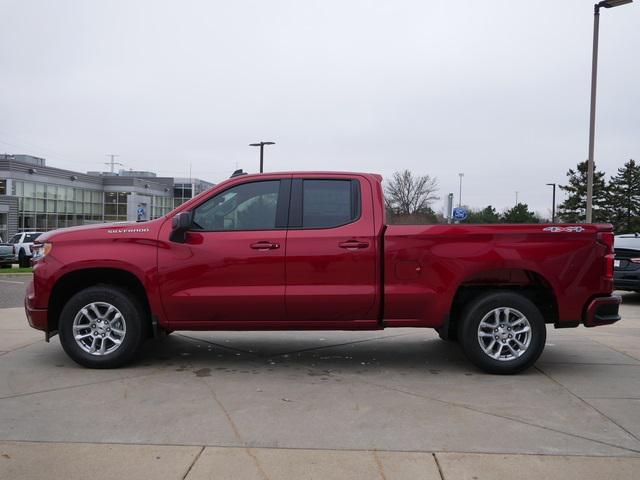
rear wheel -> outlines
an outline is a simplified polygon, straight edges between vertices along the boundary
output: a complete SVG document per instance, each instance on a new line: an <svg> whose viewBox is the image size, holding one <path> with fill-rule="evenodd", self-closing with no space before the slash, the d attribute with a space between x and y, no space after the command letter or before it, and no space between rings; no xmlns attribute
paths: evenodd
<svg viewBox="0 0 640 480"><path fill-rule="evenodd" d="M500 292L494 291L477 298L465 308L459 326L458 337L465 354L475 365L487 372L497 374L515 374L532 366L543 351L546 339L546 329L544 320L538 308L525 296L511 292Z"/></svg>
<svg viewBox="0 0 640 480"><path fill-rule="evenodd" d="M99 285L88 288L77 293L65 304L59 319L59 333L61 343L66 353L77 363L90 368L114 368L122 366L131 361L142 345L145 313L136 298L124 290L108 285Z"/></svg>

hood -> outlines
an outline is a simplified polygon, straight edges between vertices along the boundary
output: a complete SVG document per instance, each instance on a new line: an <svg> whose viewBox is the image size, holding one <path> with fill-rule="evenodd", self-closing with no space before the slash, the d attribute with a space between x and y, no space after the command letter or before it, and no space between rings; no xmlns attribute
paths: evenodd
<svg viewBox="0 0 640 480"><path fill-rule="evenodd" d="M59 229L46 232L38 237L37 243L76 240L92 240L112 238L156 238L159 227L166 218L162 217L155 220L140 222L120 222L83 225Z"/></svg>

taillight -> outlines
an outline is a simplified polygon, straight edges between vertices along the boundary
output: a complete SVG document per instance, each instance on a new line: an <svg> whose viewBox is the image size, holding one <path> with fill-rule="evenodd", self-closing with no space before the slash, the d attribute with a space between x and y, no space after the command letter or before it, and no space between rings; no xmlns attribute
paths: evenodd
<svg viewBox="0 0 640 480"><path fill-rule="evenodd" d="M614 253L614 236L613 232L601 232L597 234L597 241L607 247L607 253Z"/></svg>
<svg viewBox="0 0 640 480"><path fill-rule="evenodd" d="M614 236L613 232L599 232L597 235L597 241L602 244L607 248L606 251L607 252L604 257L605 262L604 269L604 273L605 277L609 279L613 279L614 275Z"/></svg>
<svg viewBox="0 0 640 480"><path fill-rule="evenodd" d="M614 254L608 254L604 256L605 260L605 277L609 278L613 278L614 276Z"/></svg>

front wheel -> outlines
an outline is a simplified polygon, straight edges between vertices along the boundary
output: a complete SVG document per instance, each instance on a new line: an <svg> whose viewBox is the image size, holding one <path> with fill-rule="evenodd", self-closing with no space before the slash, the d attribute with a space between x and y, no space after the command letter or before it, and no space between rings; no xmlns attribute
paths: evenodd
<svg viewBox="0 0 640 480"><path fill-rule="evenodd" d="M488 373L501 374L515 374L528 368L535 363L543 351L546 340L546 329L544 320L538 308L525 296L511 292L499 292L495 291L478 297L465 308L459 325L458 336L465 355L477 366Z"/></svg>
<svg viewBox="0 0 640 480"><path fill-rule="evenodd" d="M122 366L131 361L142 345L145 313L136 298L124 290L110 285L97 285L85 289L73 295L65 305L60 315L58 328L61 343L65 351L75 362L90 368L114 368Z"/></svg>

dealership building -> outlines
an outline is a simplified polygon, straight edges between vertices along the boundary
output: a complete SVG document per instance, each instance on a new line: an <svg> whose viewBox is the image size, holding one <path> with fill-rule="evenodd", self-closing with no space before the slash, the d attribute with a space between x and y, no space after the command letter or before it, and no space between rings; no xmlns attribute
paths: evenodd
<svg viewBox="0 0 640 480"><path fill-rule="evenodd" d="M121 170L117 173L103 172L76 172L47 166L45 159L27 155L0 154L0 238L5 241L16 232L29 231L45 231L77 225L119 221L149 220L162 216L178 205L207 189L214 184L199 179L159 177L153 172Z"/></svg>

